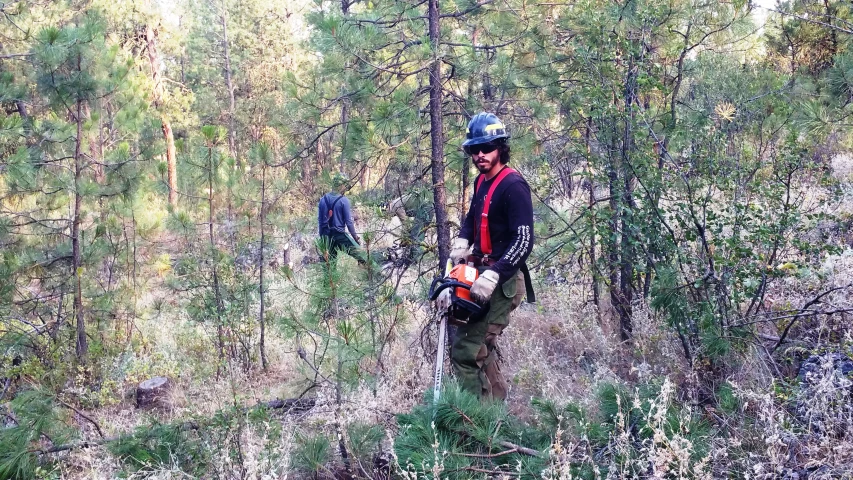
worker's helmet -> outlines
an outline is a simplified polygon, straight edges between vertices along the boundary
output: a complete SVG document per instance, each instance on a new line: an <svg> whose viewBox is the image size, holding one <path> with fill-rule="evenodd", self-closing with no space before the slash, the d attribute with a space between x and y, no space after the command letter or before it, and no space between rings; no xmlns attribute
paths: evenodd
<svg viewBox="0 0 853 480"><path fill-rule="evenodd" d="M505 126L495 114L485 112L481 112L473 117L469 122L466 133L466 139L462 145L463 147L487 143L491 142L498 139L508 139L509 136Z"/></svg>

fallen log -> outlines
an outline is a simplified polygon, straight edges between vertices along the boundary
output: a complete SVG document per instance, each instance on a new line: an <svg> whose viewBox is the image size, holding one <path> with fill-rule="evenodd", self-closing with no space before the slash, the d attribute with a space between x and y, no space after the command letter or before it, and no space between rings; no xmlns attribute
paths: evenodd
<svg viewBox="0 0 853 480"><path fill-rule="evenodd" d="M315 398L295 398L293 399L277 399L266 402L264 406L269 409L281 409L288 413L297 414L306 412L310 410L315 406L316 402Z"/></svg>

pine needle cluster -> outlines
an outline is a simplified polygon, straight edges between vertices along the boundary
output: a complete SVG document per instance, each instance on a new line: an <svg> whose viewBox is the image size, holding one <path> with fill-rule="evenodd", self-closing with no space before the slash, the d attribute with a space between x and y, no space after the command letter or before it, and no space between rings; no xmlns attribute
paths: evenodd
<svg viewBox="0 0 853 480"><path fill-rule="evenodd" d="M71 431L62 420L60 413L52 396L38 390L27 390L17 394L13 400L5 405L0 405L0 479L27 478L35 478L37 470L44 466L40 453L51 446L68 441Z"/></svg>
<svg viewBox="0 0 853 480"><path fill-rule="evenodd" d="M394 446L398 464L402 475L407 478L429 478L466 479L492 475L506 474L523 478L538 478L545 465L544 457L521 453L514 445L523 445L532 450L546 450L551 441L548 435L525 426L508 413L503 402L482 402L475 396L462 390L454 384L445 388L439 401L434 406L430 396L410 413L399 416L400 433L395 439Z"/></svg>
<svg viewBox="0 0 853 480"><path fill-rule="evenodd" d="M539 479L602 478L611 475L621 478L641 475L650 468L659 472L688 472L684 478L700 478L707 473L713 432L707 424L689 410L678 407L673 400L674 387L669 381L643 385L632 393L617 385L603 385L598 392L595 408L585 408L573 403L562 405L536 398L531 404L537 414L533 423L524 422L509 414L502 403L484 402L453 385L445 389L439 402L433 405L430 398L411 412L398 417L400 432L393 443L401 476L411 479L505 477Z"/></svg>

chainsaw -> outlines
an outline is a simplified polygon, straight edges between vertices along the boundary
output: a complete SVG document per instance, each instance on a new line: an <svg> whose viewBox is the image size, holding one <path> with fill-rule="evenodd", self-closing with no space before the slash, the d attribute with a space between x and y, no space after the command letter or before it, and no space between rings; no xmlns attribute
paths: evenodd
<svg viewBox="0 0 853 480"><path fill-rule="evenodd" d="M447 326L448 320L455 325L465 325L471 317L482 312L482 307L471 300L470 289L479 274L475 267L463 264L453 266L450 260L448 260L444 277L437 278L432 282L429 293L429 299L435 302L443 291L450 289L450 303L446 311L440 312L441 317L439 325L439 337L434 382L433 401L436 405L439 399L443 375L444 357L446 348Z"/></svg>
<svg viewBox="0 0 853 480"><path fill-rule="evenodd" d="M456 325L465 325L471 317L481 312L482 307L472 300L470 292L471 287L480 275L475 267L464 264L460 264L450 268L445 277L434 279L430 288L429 295L430 301L435 301L444 290L451 289L451 301L448 310L444 313L449 322Z"/></svg>

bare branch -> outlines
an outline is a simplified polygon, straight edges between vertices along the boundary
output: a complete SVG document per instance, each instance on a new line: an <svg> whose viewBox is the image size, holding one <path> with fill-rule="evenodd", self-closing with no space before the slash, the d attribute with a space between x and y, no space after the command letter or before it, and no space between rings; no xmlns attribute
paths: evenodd
<svg viewBox="0 0 853 480"><path fill-rule="evenodd" d="M11 54L2 54L0 55L0 59L8 59L26 57L30 57L34 55L33 53L13 53Z"/></svg>
<svg viewBox="0 0 853 480"><path fill-rule="evenodd" d="M792 17L805 22L826 27L834 30L842 32L848 34L853 35L853 30L847 29L828 23L816 20L811 19L803 16L792 13L779 10L772 8L768 8L764 7L769 11L777 13L781 15L786 16Z"/></svg>

